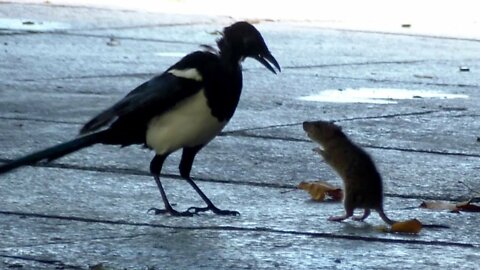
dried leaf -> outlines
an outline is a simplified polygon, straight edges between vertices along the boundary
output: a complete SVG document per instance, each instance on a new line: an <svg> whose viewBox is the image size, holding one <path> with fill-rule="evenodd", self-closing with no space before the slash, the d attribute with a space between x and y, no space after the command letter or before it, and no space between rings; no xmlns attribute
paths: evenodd
<svg viewBox="0 0 480 270"><path fill-rule="evenodd" d="M221 31L215 30L216 31L212 31L207 34L218 36L221 36L223 33Z"/></svg>
<svg viewBox="0 0 480 270"><path fill-rule="evenodd" d="M470 200L469 201L460 203L457 203L457 207L458 211L471 212L480 212L480 206L475 204L472 204Z"/></svg>
<svg viewBox="0 0 480 270"><path fill-rule="evenodd" d="M120 45L120 41L113 37L111 37L108 39L110 40L105 43L109 46L116 46Z"/></svg>
<svg viewBox="0 0 480 270"><path fill-rule="evenodd" d="M433 210L445 210L454 211L457 209L456 204L448 202L438 201L423 201L420 205L419 207L421 208L425 208Z"/></svg>
<svg viewBox="0 0 480 270"><path fill-rule="evenodd" d="M480 206L475 204L471 203L471 200L463 202L455 203L454 203L438 201L425 201L420 204L420 207L435 210L448 210L452 212L461 212L459 211L468 212L480 212Z"/></svg>
<svg viewBox="0 0 480 270"><path fill-rule="evenodd" d="M434 79L435 77L431 75L421 75L415 74L413 75L415 78L426 79Z"/></svg>
<svg viewBox="0 0 480 270"><path fill-rule="evenodd" d="M322 181L315 181L311 182L301 182L298 186L298 188L307 191L311 196L313 200L318 201L324 201L328 197L334 201L341 201L343 197L343 193L341 189Z"/></svg>
<svg viewBox="0 0 480 270"><path fill-rule="evenodd" d="M393 224L392 225L390 230L391 232L400 233L407 233L416 234L420 232L422 228L422 224L419 220L415 219L411 219L411 220L397 222Z"/></svg>

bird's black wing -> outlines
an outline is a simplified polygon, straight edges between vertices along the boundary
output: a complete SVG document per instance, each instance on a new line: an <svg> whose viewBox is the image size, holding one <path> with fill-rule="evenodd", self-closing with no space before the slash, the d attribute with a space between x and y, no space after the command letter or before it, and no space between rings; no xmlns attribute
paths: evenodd
<svg viewBox="0 0 480 270"><path fill-rule="evenodd" d="M189 83L188 80L180 78L168 73L164 73L144 83L136 88L129 94L111 107L102 112L85 124L80 131L80 134L90 133L103 127L118 122L123 122L122 118L137 118L137 121L148 120L156 114L160 114L174 106L179 101L195 93L201 88L198 83Z"/></svg>
<svg viewBox="0 0 480 270"><path fill-rule="evenodd" d="M202 81L176 76L168 72L173 69L181 70L196 69L218 59L214 54L205 52L195 52L186 56L164 73L155 77L139 86L133 90L121 100L92 119L84 125L80 131L80 134L90 133L108 125L116 128L129 129L148 122L151 118L168 110L174 106L180 101L198 92L202 87Z"/></svg>

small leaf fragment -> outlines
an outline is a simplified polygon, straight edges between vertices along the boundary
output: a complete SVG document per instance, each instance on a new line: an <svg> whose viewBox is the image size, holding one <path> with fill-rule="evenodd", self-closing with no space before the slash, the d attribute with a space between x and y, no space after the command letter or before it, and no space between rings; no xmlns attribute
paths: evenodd
<svg viewBox="0 0 480 270"><path fill-rule="evenodd" d="M411 220L397 222L391 225L391 232L400 233L405 233L416 234L420 232L422 228L422 224L419 220L415 219L411 219Z"/></svg>
<svg viewBox="0 0 480 270"><path fill-rule="evenodd" d="M329 190L326 192L329 197L334 201L341 201L343 198L343 193L342 189L338 188L337 189L331 190Z"/></svg>
<svg viewBox="0 0 480 270"><path fill-rule="evenodd" d="M380 225L372 227L376 230L380 232L387 233L391 232L391 230L389 226L385 225Z"/></svg>
<svg viewBox="0 0 480 270"><path fill-rule="evenodd" d="M322 181L314 181L312 182L301 182L297 187L306 191L309 193L313 200L318 201L324 201L327 196L334 201L340 201L343 197L343 193L341 189Z"/></svg>
<svg viewBox="0 0 480 270"><path fill-rule="evenodd" d="M109 46L116 46L120 45L120 41L114 37L112 35L106 43Z"/></svg>

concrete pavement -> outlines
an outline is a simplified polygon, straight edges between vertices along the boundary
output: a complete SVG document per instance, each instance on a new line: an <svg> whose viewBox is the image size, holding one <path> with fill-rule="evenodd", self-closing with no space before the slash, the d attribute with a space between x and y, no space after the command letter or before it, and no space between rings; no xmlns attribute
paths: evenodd
<svg viewBox="0 0 480 270"><path fill-rule="evenodd" d="M475 269L480 262L478 224L480 220L478 213L453 213L416 208L424 200L462 201L476 195L459 182L480 191L480 121L480 87L479 39L446 38L330 29L306 23L260 21L257 25L283 70L275 77L253 60L244 63L244 91L237 112L225 131L198 155L191 174L219 207L241 211L241 217L219 217L206 213L190 219L149 215L147 209L161 206L160 196L147 170L153 153L138 147L119 148L96 145L50 164L24 168L0 177L0 269L87 269L96 266L105 269L271 269L309 269L313 268L348 269L448 268ZM185 54L198 48L198 44L213 44L216 31L233 22L230 17L163 14L105 8L58 6L46 4L0 3L0 160L5 161L74 137L82 123L144 81L165 69ZM375 213L364 223L350 221L343 223L327 222L326 217L343 212L339 203L313 203L303 191L285 192L302 181L320 178L340 186L340 180L310 149L314 146L305 136L300 124L303 120L336 120L352 138L364 146L373 155L385 180L386 210L390 216L399 219L417 218L424 222L450 225L450 229L425 229L417 236L382 233L375 228L383 224ZM163 173L167 191L179 210L202 202L178 175L178 154L167 160Z"/></svg>

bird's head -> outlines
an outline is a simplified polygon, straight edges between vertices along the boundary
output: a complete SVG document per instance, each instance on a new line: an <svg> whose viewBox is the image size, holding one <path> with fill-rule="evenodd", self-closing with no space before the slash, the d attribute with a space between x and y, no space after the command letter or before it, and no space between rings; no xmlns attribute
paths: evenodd
<svg viewBox="0 0 480 270"><path fill-rule="evenodd" d="M241 21L242 22L237 22L227 27L223 31L223 38L218 42L221 52L226 47L229 49L231 54L241 60L247 57L254 58L272 72L276 74L276 72L272 65L281 71L279 64L270 52L263 38L258 30L254 26L247 22Z"/></svg>

